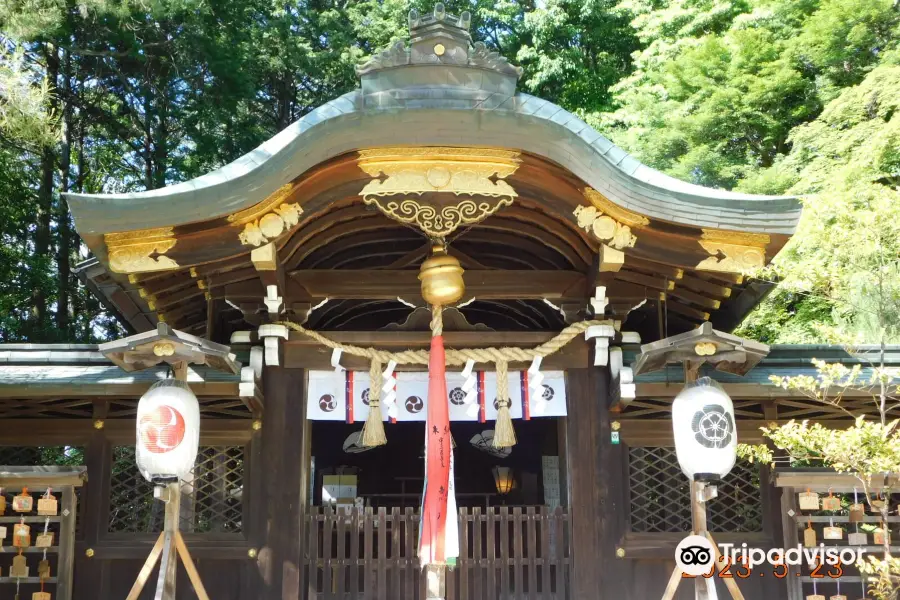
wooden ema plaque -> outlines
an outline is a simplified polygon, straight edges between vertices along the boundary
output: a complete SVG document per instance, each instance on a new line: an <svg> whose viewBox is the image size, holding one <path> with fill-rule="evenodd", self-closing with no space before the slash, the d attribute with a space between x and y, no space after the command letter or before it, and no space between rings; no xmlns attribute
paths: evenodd
<svg viewBox="0 0 900 600"><path fill-rule="evenodd" d="M809 547L815 547L817 544L816 531L812 528L810 524L804 531L804 546Z"/></svg>
<svg viewBox="0 0 900 600"><path fill-rule="evenodd" d="M6 498L4 494L2 492L2 488L0 488L0 515L4 515L6 511Z"/></svg>
<svg viewBox="0 0 900 600"><path fill-rule="evenodd" d="M830 495L822 499L822 510L831 511L837 511L841 510L841 505L840 498L836 497L832 495Z"/></svg>
<svg viewBox="0 0 900 600"><path fill-rule="evenodd" d="M58 503L55 497L49 494L49 489L47 494L39 499L37 509L38 515L45 516L54 516L58 515Z"/></svg>
<svg viewBox="0 0 900 600"><path fill-rule="evenodd" d="M885 530L881 528L876 528L873 533L873 543L876 545L883 545L887 539L885 538L890 539L889 533L886 534Z"/></svg>
<svg viewBox="0 0 900 600"><path fill-rule="evenodd" d="M818 493L809 491L800 493L798 499L799 508L802 510L819 510L820 506L819 497Z"/></svg>
<svg viewBox="0 0 900 600"><path fill-rule="evenodd" d="M48 548L53 546L54 534L51 532L45 532L37 535L35 541L35 547L42 548Z"/></svg>
<svg viewBox="0 0 900 600"><path fill-rule="evenodd" d="M29 573L29 568L27 565L25 555L19 554L13 558L12 565L10 569L9 576L12 578L27 578Z"/></svg>
<svg viewBox="0 0 900 600"><path fill-rule="evenodd" d="M33 511L33 498L27 493L27 488L23 488L21 494L14 496L12 506L14 512L24 513Z"/></svg>
<svg viewBox="0 0 900 600"><path fill-rule="evenodd" d="M839 527L830 526L824 528L823 532L823 536L825 540L839 540L843 539L843 529Z"/></svg>
<svg viewBox="0 0 900 600"><path fill-rule="evenodd" d="M32 596L32 600L51 600L51 596L50 593L46 592L35 592Z"/></svg>
<svg viewBox="0 0 900 600"><path fill-rule="evenodd" d="M867 545L867 535L862 532L857 532L848 534L848 544L858 546L863 546Z"/></svg>
<svg viewBox="0 0 900 600"><path fill-rule="evenodd" d="M865 514L865 509L863 504L857 503L853 503L849 508L849 522L853 523L858 522L863 522Z"/></svg>
<svg viewBox="0 0 900 600"><path fill-rule="evenodd" d="M826 600L825 595L813 594L812 595L808 595L806 596L806 600Z"/></svg>
<svg viewBox="0 0 900 600"><path fill-rule="evenodd" d="M13 525L13 546L22 548L30 546L31 544L30 526L23 523Z"/></svg>

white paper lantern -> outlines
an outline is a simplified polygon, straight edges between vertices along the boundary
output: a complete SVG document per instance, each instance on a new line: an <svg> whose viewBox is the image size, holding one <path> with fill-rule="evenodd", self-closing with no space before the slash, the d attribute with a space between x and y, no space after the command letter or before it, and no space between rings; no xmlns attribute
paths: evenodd
<svg viewBox="0 0 900 600"><path fill-rule="evenodd" d="M136 428L136 462L141 473L148 481L157 482L172 481L186 477L193 468L198 451L200 419L198 400L185 381L167 379L156 383L143 395L138 404Z"/></svg>
<svg viewBox="0 0 900 600"><path fill-rule="evenodd" d="M705 377L687 385L676 397L672 406L673 431L677 457L682 470L691 480L710 481L721 479L730 472L735 463L737 438L732 400L714 380Z"/></svg>

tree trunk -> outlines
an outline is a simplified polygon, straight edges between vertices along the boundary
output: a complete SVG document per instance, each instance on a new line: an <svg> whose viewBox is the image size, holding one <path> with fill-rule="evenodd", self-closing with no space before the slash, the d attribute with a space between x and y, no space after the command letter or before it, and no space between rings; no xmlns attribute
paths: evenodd
<svg viewBox="0 0 900 600"><path fill-rule="evenodd" d="M163 96L159 98L157 109L157 123L154 134L153 155L153 189L165 187L166 183L166 174L168 159L167 151L168 147L168 106L166 97ZM165 86L165 81L160 83Z"/></svg>
<svg viewBox="0 0 900 600"><path fill-rule="evenodd" d="M55 154L53 148L49 146L45 146L42 151L40 165L41 172L38 193L37 220L34 238L34 248L36 256L39 260L49 258L51 242L51 228L53 205ZM49 323L47 318L48 302L46 288L39 276L33 293L34 311L36 322L36 329L43 334L48 328ZM43 49L47 66L47 77L52 86L56 87L59 67L59 62L56 48L48 42Z"/></svg>
<svg viewBox="0 0 900 600"><path fill-rule="evenodd" d="M58 235L57 260L57 299L56 326L61 337L68 342L70 337L69 307L70 291L72 284L71 277L72 231L67 203L62 194L69 191L72 137L73 136L71 98L72 91L71 78L71 58L67 50L63 50L63 97L65 103L63 109L63 136L60 151L60 195L58 203L57 220Z"/></svg>

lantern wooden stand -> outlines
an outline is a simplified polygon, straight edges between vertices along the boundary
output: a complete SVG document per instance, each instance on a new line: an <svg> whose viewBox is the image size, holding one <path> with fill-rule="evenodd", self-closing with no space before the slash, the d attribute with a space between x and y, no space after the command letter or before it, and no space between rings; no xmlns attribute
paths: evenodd
<svg viewBox="0 0 900 600"><path fill-rule="evenodd" d="M714 330L711 324L707 322L696 330L644 345L633 367L634 375L660 370L670 363L681 363L684 368L684 379L686 384L696 382L702 363L712 363L716 369L740 375L744 375L769 353L769 346ZM700 481L691 481L691 509L693 533L709 540L715 551L714 563L717 571L721 573L725 566L717 545L707 529L707 519L706 502L716 496L716 488ZM715 600L717 596L713 578L699 576L694 578L696 600ZM672 600L683 577L683 571L676 565L663 595L663 600ZM734 600L745 600L733 578L722 577L727 589Z"/></svg>
<svg viewBox="0 0 900 600"><path fill-rule="evenodd" d="M176 596L177 557L181 558L189 579L199 600L210 600L208 596L179 529L180 499L180 481L155 488L155 496L166 503L164 527L142 568L126 600L137 600L158 561L160 563L155 600L174 600Z"/></svg>
<svg viewBox="0 0 900 600"><path fill-rule="evenodd" d="M101 345L100 350L104 355L126 371L142 370L164 362L172 367L176 380L187 381L187 369L189 364L203 364L226 372L237 373L240 367L229 348L170 328L164 323L159 323L157 330L143 333ZM210 600L208 596L179 529L181 485L179 480L154 487L154 496L166 504L163 530L152 549L139 574L126 600L137 600L157 563L160 563L154 600L176 600L176 586L177 562L180 557L192 585L199 600Z"/></svg>

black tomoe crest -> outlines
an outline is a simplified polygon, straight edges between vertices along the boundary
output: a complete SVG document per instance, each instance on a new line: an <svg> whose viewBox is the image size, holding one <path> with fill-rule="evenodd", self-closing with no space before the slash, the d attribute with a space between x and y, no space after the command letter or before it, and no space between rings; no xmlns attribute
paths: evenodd
<svg viewBox="0 0 900 600"><path fill-rule="evenodd" d="M337 406L337 400L333 395L329 394L325 394L320 397L319 404L320 409L325 412L331 412L335 410Z"/></svg>
<svg viewBox="0 0 900 600"><path fill-rule="evenodd" d="M732 416L721 405L710 404L697 411L692 418L692 429L696 440L702 447L718 449L725 448L731 443L735 428Z"/></svg>
<svg viewBox="0 0 900 600"><path fill-rule="evenodd" d="M405 407L408 412L414 414L420 412L424 407L424 402L421 397L415 396L409 396L405 402Z"/></svg>

